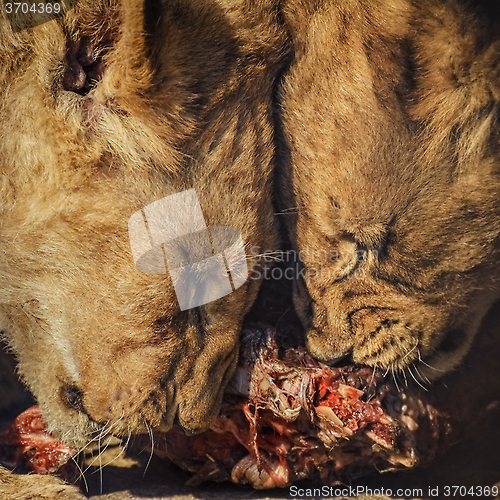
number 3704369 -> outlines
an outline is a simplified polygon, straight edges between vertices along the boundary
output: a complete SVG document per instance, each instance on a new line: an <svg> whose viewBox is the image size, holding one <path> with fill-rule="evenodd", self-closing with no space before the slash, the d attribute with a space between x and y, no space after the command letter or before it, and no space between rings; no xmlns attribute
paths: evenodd
<svg viewBox="0 0 500 500"><path fill-rule="evenodd" d="M57 2L51 3L30 3L24 2L22 3L14 2L12 3L5 3L6 12L9 14L26 14L30 13L41 14L58 14L62 12L61 4Z"/></svg>

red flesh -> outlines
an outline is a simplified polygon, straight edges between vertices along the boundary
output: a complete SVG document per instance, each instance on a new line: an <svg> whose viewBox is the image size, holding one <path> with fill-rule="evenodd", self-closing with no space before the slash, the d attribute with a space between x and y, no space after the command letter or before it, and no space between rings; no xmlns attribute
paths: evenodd
<svg viewBox="0 0 500 500"><path fill-rule="evenodd" d="M290 349L281 354L274 340L274 331L256 328L245 330L239 365L225 396L220 416L208 431L194 436L186 436L180 428L174 428L166 433L155 433L154 453L169 459L193 474L189 484L198 484L207 480L247 483L256 488L282 487L301 479L316 479L332 483L347 475L352 477L377 468L377 470L411 467L434 457L437 450L450 434L448 419L422 400L421 396L402 393L384 381L382 374L370 368L358 366L330 367L315 360L302 348ZM11 468L24 468L40 474L60 472L75 452L47 433L39 408L33 407L23 413L0 434L0 462ZM143 448L149 448L149 439L138 436L135 443Z"/></svg>
<svg viewBox="0 0 500 500"><path fill-rule="evenodd" d="M0 433L0 462L7 467L30 471L40 474L51 474L57 472L75 455L75 451L68 447L48 433L39 406L33 406L21 414Z"/></svg>

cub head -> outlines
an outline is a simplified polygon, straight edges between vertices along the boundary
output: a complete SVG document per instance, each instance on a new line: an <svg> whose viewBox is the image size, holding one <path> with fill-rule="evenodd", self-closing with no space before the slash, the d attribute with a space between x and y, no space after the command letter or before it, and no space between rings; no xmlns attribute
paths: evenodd
<svg viewBox="0 0 500 500"><path fill-rule="evenodd" d="M307 329L307 346L313 355L328 362L350 354L355 362L401 372L413 378L432 379L453 368L463 358L486 311L499 296L500 204L500 114L500 43L487 36L487 27L455 6L433 2L415 7L409 2L363 2L332 6L326 2L314 12L300 11L305 20L296 15L298 2L291 2L287 20L294 35L295 58L284 80L281 97L284 114L284 142L281 175L288 226L289 232L304 268L296 285L295 304Z"/></svg>
<svg viewBox="0 0 500 500"><path fill-rule="evenodd" d="M195 190L206 226L235 227L246 247L276 248L277 242L270 191L272 144L270 89L277 68L280 37L272 26L273 11L261 9L248 25L242 26L248 8L239 1L226 9L213 2L113 0L82 0L64 16L20 33L13 33L6 18L1 19L0 34L0 221L0 320L2 332L19 360L19 371L41 405L50 430L73 446L83 445L98 431L119 435L169 429L176 421L191 433L207 428L218 413L221 397L237 361L237 341L242 319L255 298L259 284L255 279L240 283L233 292L200 306L181 310L169 269L150 274L135 266L128 225L130 217L158 200L183 191ZM164 222L177 218L183 207L173 207ZM219 256L219 266L230 266L232 255ZM217 254L214 230L207 251ZM239 268L248 269L245 257Z"/></svg>

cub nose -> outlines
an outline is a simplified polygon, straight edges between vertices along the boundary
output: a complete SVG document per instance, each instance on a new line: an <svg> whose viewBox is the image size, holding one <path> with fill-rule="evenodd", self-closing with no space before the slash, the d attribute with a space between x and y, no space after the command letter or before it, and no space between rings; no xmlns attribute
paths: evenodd
<svg viewBox="0 0 500 500"><path fill-rule="evenodd" d="M326 363L332 364L353 355L352 354L352 343L346 339L343 340L332 335L328 335L313 328L308 331L306 339L306 346L311 355L317 359Z"/></svg>

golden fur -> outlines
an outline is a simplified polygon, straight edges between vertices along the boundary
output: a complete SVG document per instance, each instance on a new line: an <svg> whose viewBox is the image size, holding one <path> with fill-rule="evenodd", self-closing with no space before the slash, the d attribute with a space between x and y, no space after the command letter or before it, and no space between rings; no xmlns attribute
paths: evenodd
<svg viewBox="0 0 500 500"><path fill-rule="evenodd" d="M260 283L253 278L231 294L206 306L180 312L169 274L145 274L135 269L129 242L127 219L136 211L154 201L185 189L196 188L207 224L238 228L247 247L278 248L271 201L271 175L274 152L271 119L271 87L279 69L282 40L278 30L272 3L226 0L150 2L143 14L143 2L136 0L80 0L75 8L59 19L13 35L5 17L0 22L0 237L2 258L0 264L0 327L19 362L19 372L35 396L51 431L75 447L83 446L104 427L116 436L170 428L175 419L189 432L206 429L218 413L224 387L235 369L238 333L244 316L254 300ZM89 89L82 88L82 73L75 61L88 50L101 55L106 66L101 78Z"/></svg>
<svg viewBox="0 0 500 500"><path fill-rule="evenodd" d="M0 191L1 199L0 326L19 362L19 370L42 407L51 431L80 447L104 426L117 436L169 428L176 418L190 432L206 428L217 412L224 387L235 365L239 327L260 286L254 279L224 299L195 310L179 312L169 275L145 275L134 268L126 226L131 213L164 196L195 186L208 224L239 228L247 246L272 251L278 244L271 202L271 172L274 156L272 120L274 115L280 160L278 192L286 216L288 233L305 266L306 280L298 279L294 303L308 331L308 347L315 356L326 361L351 352L355 361L432 378L452 369L464 355L486 311L499 294L500 183L498 117L500 94L500 43L491 38L487 26L453 0L433 1L331 0L180 0L149 3L144 20L141 2L134 0L81 0L65 18L13 35L4 18L0 30ZM15 499L36 490L41 499L77 496L54 480L27 477L16 480L0 467L0 491ZM103 54L106 67L101 80L84 92L75 57L82 43ZM282 76L278 103L273 103L275 83L287 58L285 31L294 55Z"/></svg>
<svg viewBox="0 0 500 500"><path fill-rule="evenodd" d="M328 361L351 353L354 361L393 370L405 370L409 376L432 379L456 366L468 348L485 312L499 295L500 193L499 107L500 103L500 41L491 27L454 1L318 1L286 0L283 14L292 38L295 55L282 88L284 148L281 172L284 207L297 213L286 216L289 234L305 265L305 279L298 282L294 301L307 329L308 348L318 358Z"/></svg>

